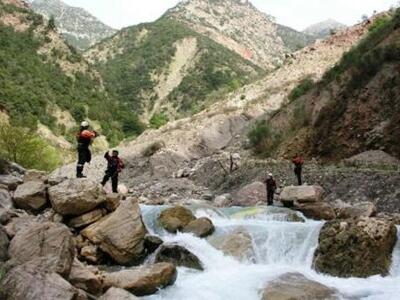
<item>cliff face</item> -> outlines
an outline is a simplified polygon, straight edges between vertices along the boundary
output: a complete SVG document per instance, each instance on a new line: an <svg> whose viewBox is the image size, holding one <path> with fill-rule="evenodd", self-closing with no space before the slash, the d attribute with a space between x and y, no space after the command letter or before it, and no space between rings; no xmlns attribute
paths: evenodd
<svg viewBox="0 0 400 300"><path fill-rule="evenodd" d="M236 0L191 0L187 1L183 1L174 8L170 10L166 13L166 17L182 22L194 30L209 37L216 42L228 48L261 67L265 69L271 69L282 62L286 50L284 44L277 32L277 25L273 22L271 17L259 11L248 1L244 0L240 1Z"/></svg>
<svg viewBox="0 0 400 300"><path fill-rule="evenodd" d="M113 35L116 31L116 30L104 24L82 8L72 7L67 5L61 1L57 0L35 0L30 3L33 10L47 18L54 17L57 27L67 41L79 50L84 50L107 37Z"/></svg>

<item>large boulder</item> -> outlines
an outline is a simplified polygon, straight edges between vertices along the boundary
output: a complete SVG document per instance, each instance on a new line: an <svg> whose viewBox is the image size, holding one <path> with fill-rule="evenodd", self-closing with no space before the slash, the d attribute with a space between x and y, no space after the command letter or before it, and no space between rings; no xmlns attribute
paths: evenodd
<svg viewBox="0 0 400 300"><path fill-rule="evenodd" d="M69 228L70 227L77 228L81 228L89 225L101 219L105 214L102 209L97 209L77 217L72 218L68 223Z"/></svg>
<svg viewBox="0 0 400 300"><path fill-rule="evenodd" d="M29 210L35 212L42 210L46 206L48 201L47 196L47 190L46 186L43 182L37 181L29 181L18 186L14 194L13 198L14 202L17 207L25 210Z"/></svg>
<svg viewBox="0 0 400 300"><path fill-rule="evenodd" d="M105 294L98 299L100 300L140 300L137 297L125 290L124 289L111 287L112 288L109 288Z"/></svg>
<svg viewBox="0 0 400 300"><path fill-rule="evenodd" d="M336 214L334 209L329 203L325 202L309 202L307 203L297 203L294 207L294 209L301 212L305 217L316 220L332 220L336 218Z"/></svg>
<svg viewBox="0 0 400 300"><path fill-rule="evenodd" d="M339 277L367 277L378 274L387 275L390 269L392 252L397 239L397 231L395 226L392 222L382 219L362 217L358 219L338 220L327 222L323 227L320 233L319 240L319 245L315 253L314 260L315 269L320 272Z"/></svg>
<svg viewBox="0 0 400 300"><path fill-rule="evenodd" d="M232 205L241 206L254 206L260 203L266 203L267 201L266 187L264 183L260 182L254 182L241 188L233 197L233 201Z"/></svg>
<svg viewBox="0 0 400 300"><path fill-rule="evenodd" d="M31 169L33 170L27 170L24 175L23 177L23 181L25 182L34 181L46 182L48 174L44 171L42 171Z"/></svg>
<svg viewBox="0 0 400 300"><path fill-rule="evenodd" d="M94 209L106 200L106 196L101 185L88 179L69 179L58 184L49 188L49 196L53 209L60 214L63 215L79 216Z"/></svg>
<svg viewBox="0 0 400 300"><path fill-rule="evenodd" d="M117 210L99 221L91 225L82 231L81 234L95 244L99 245L100 249L110 255L117 263L127 265L125 264L137 263L142 259L144 252L144 238L147 232L141 217L141 212L138 203L138 201L132 198L128 198L127 200L121 202L121 203Z"/></svg>
<svg viewBox="0 0 400 300"><path fill-rule="evenodd" d="M9 240L7 235L3 228L0 225L0 262L2 261L6 261L8 258L8 254Z"/></svg>
<svg viewBox="0 0 400 300"><path fill-rule="evenodd" d="M193 221L197 219L190 210L182 206L175 206L177 207L168 208L161 212L159 219L161 226L166 230L171 233L175 233L182 230L187 225Z"/></svg>
<svg viewBox="0 0 400 300"><path fill-rule="evenodd" d="M144 246L148 254L154 253L163 243L163 241L160 237L148 234L145 237L144 242Z"/></svg>
<svg viewBox="0 0 400 300"><path fill-rule="evenodd" d="M35 261L31 261L14 268L8 272L1 284L0 289L3 295L2 299L23 300L75 300L79 293L75 288L57 273L46 272L41 268L38 269L39 263Z"/></svg>
<svg viewBox="0 0 400 300"><path fill-rule="evenodd" d="M239 229L221 238L216 242L215 247L220 250L226 255L231 256L241 261L252 261L255 257L255 251L253 245L253 240L251 235L244 229Z"/></svg>
<svg viewBox="0 0 400 300"><path fill-rule="evenodd" d="M5 226L5 230L10 238L14 237L18 232L24 229L29 228L36 224L40 224L38 223L34 216L28 215L23 215L21 216L12 218L10 222Z"/></svg>
<svg viewBox="0 0 400 300"><path fill-rule="evenodd" d="M0 187L0 208L7 209L11 209L13 208L13 204L10 193L5 189L1 189Z"/></svg>
<svg viewBox="0 0 400 300"><path fill-rule="evenodd" d="M337 216L337 218L343 219L363 217L373 217L377 214L377 209L374 203L370 202L361 202L353 204L352 205L344 202L340 200L336 200L334 204L334 208Z"/></svg>
<svg viewBox="0 0 400 300"><path fill-rule="evenodd" d="M70 274L68 279L71 284L77 288L81 289L91 294L96 295L101 294L102 290L102 284L100 278L90 271L90 269L86 267L79 260L75 258L72 265Z"/></svg>
<svg viewBox="0 0 400 300"><path fill-rule="evenodd" d="M281 276L273 281L268 283L266 288L263 291L262 300L296 300L294 299L303 300L336 300L340 299L338 295L336 290L323 285L315 281L308 279L301 274L297 273L289 273Z"/></svg>
<svg viewBox="0 0 400 300"><path fill-rule="evenodd" d="M288 203L286 202L297 204L295 203L300 203L319 202L323 200L324 191L322 187L318 186L288 186L290 187L285 187L282 191L280 195L280 200L284 203Z"/></svg>
<svg viewBox="0 0 400 300"><path fill-rule="evenodd" d="M11 175L0 175L0 185L6 186L5 187L9 190L14 191L17 187L19 185L23 183L23 181L21 178Z"/></svg>
<svg viewBox="0 0 400 300"><path fill-rule="evenodd" d="M198 257L185 248L179 245L173 244L165 244L160 246L158 250L156 251L155 256L155 262L157 263L166 262L171 263L178 267L179 266L200 270L204 270L202 264Z"/></svg>
<svg viewBox="0 0 400 300"><path fill-rule="evenodd" d="M182 232L187 233L191 233L198 237L203 238L208 236L212 234L215 230L215 228L211 220L207 218L203 217L195 220L186 225L183 229Z"/></svg>
<svg viewBox="0 0 400 300"><path fill-rule="evenodd" d="M66 277L69 275L74 256L75 249L72 235L66 226L56 223L44 223L40 224L35 224L32 226L17 232L15 236L11 241L9 248L9 256L20 264L27 262L35 258L46 258L49 266L47 272L54 272Z"/></svg>
<svg viewBox="0 0 400 300"><path fill-rule="evenodd" d="M161 288L171 285L175 282L177 275L176 267L172 264L168 263L160 263L152 265L146 265L117 272L103 274L103 282L104 288L115 287L125 289L138 296L150 295L156 293Z"/></svg>

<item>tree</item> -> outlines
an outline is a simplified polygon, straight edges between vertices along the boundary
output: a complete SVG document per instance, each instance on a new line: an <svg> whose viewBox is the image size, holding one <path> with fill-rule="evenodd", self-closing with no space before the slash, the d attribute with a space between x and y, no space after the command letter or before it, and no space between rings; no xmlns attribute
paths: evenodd
<svg viewBox="0 0 400 300"><path fill-rule="evenodd" d="M49 20L48 23L47 28L50 30L55 30L56 28L55 19L53 15L52 15Z"/></svg>
<svg viewBox="0 0 400 300"><path fill-rule="evenodd" d="M51 171L60 165L61 161L59 154L56 151L54 147L52 147L44 140L31 130L25 128L13 126L6 123L0 123L0 156L10 161L16 162L26 168L31 168L40 170Z"/></svg>

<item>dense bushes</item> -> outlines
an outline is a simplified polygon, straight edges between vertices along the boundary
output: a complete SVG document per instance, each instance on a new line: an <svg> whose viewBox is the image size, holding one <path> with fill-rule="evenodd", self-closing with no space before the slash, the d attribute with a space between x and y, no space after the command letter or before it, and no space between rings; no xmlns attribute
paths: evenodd
<svg viewBox="0 0 400 300"><path fill-rule="evenodd" d="M275 151L277 147L282 141L282 134L269 126L268 122L264 120L256 123L248 134L248 140L249 138L250 145L253 150L255 154L268 157L272 155Z"/></svg>
<svg viewBox="0 0 400 300"><path fill-rule="evenodd" d="M157 129L168 123L169 120L167 116L163 113L155 113L150 120L150 127L156 129Z"/></svg>
<svg viewBox="0 0 400 300"><path fill-rule="evenodd" d="M30 168L35 169L49 171L53 170L61 164L61 158L55 148L50 145L36 134L28 129L9 125L4 123L0 123L0 154L3 159L16 162L26 168Z"/></svg>

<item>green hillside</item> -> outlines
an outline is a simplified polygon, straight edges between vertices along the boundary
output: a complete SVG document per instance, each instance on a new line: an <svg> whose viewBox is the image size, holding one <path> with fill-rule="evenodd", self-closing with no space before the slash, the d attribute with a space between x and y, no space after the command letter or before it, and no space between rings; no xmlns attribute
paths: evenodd
<svg viewBox="0 0 400 300"><path fill-rule="evenodd" d="M177 117L190 115L205 108L209 104L218 100L218 95L231 91L249 82L263 73L263 70L231 51L190 29L182 24L170 19L163 18L153 23L140 25L124 29L115 36L95 46L87 55L93 62L104 78L106 89L110 95L140 114L152 109L155 102L160 99L154 89L160 82L159 77L168 76L169 68L176 52L176 43L186 38L195 38L197 42L196 56L192 59L190 68L186 69L179 83L169 94L164 104L170 106L169 113ZM163 107L155 113L164 114ZM107 53L106 58L103 53Z"/></svg>
<svg viewBox="0 0 400 300"><path fill-rule="evenodd" d="M27 9L5 4L0 1L0 17L12 15L20 19L22 25L26 26L27 30L17 30L11 26L0 25L0 105L4 107L14 123L22 125L26 127L35 128L39 122L49 127L55 134L70 137L72 133L66 132L66 128L58 123L56 118L49 113L49 107L55 104L63 110L69 111L77 123L86 118L99 121L103 132L110 142L115 144L125 136L140 133L142 128L135 114L128 114L126 109L107 95L102 89L101 81L94 71L90 69L79 54L71 47L52 46L55 34L52 24L46 24L42 17ZM74 66L77 68L68 73L62 67L63 63ZM41 53L40 48L52 48L48 53Z"/></svg>

